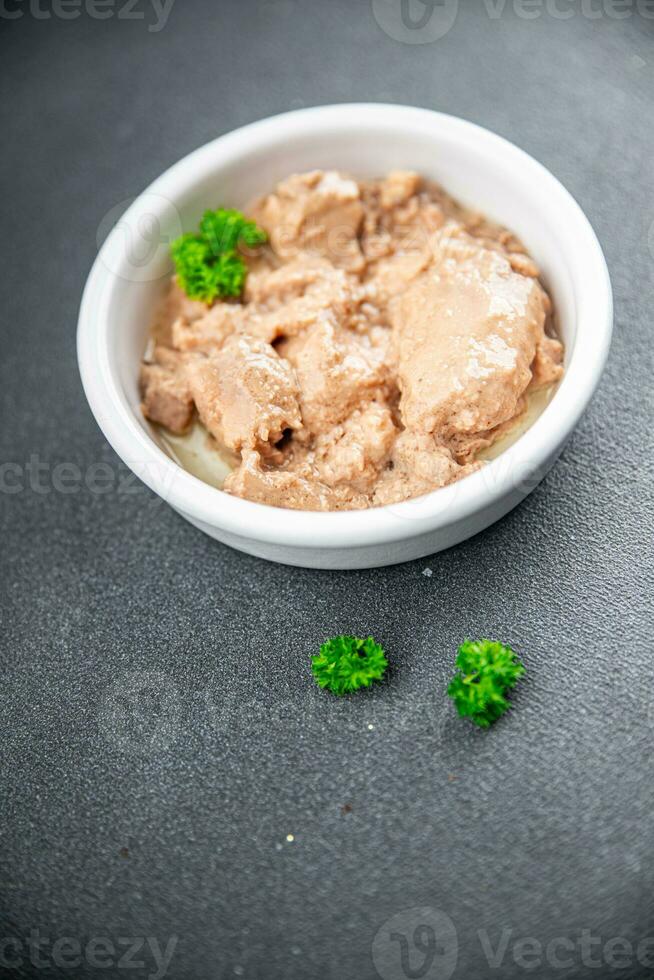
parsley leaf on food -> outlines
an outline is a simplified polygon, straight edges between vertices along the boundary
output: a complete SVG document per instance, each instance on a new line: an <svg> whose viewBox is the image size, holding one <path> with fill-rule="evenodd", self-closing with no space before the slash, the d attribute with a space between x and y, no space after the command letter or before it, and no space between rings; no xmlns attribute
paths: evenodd
<svg viewBox="0 0 654 980"><path fill-rule="evenodd" d="M206 211L201 219L199 233L186 233L177 238L170 247L179 284L189 298L210 304L218 297L238 297L242 294L247 274L247 267L238 247L254 248L267 240L266 233L253 222L246 219L241 212L229 209L219 209L214 211Z"/></svg>

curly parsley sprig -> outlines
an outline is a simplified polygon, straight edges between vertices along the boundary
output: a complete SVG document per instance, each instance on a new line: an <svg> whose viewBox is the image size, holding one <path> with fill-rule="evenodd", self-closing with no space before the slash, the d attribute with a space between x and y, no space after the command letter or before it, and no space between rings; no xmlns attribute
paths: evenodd
<svg viewBox="0 0 654 980"><path fill-rule="evenodd" d="M189 298L209 303L218 297L236 297L241 295L247 274L246 264L238 249L242 246L252 248L264 243L267 239L265 231L257 226L255 222L248 220L237 210L222 208L214 211L206 211L201 220L198 233L185 233L172 242L171 251L179 284Z"/></svg>
<svg viewBox="0 0 654 980"><path fill-rule="evenodd" d="M321 688L326 688L339 696L355 691L363 687L368 687L375 681L381 680L388 665L383 649L372 637L362 638L346 635L331 638L321 645L320 652L313 657L312 664L313 675Z"/></svg>
<svg viewBox="0 0 654 980"><path fill-rule="evenodd" d="M460 717L468 717L480 727L487 728L504 714L510 707L505 695L525 672L525 668L511 648L496 641L484 639L477 641L466 640L459 648L455 663L458 672L447 688L448 695L453 698Z"/></svg>

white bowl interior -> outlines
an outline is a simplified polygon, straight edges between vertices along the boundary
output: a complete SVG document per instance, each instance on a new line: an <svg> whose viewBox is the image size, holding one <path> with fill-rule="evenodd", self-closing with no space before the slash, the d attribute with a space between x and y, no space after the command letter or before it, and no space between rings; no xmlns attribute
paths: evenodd
<svg viewBox="0 0 654 980"><path fill-rule="evenodd" d="M360 177L380 176L395 168L413 169L442 184L451 195L517 233L541 268L555 305L558 327L566 346L566 361L572 356L576 333L575 296L570 270L570 256L562 246L562 229L557 223L555 209L548 210L519 166L500 155L489 155L478 142L463 139L437 127L386 126L382 123L366 125L363 119L356 131L348 124L314 132L310 129L289 135L283 127L271 128L266 144L244 155L236 152L225 157L217 152L213 166L210 154L205 157L203 171L190 186L182 186L175 199L152 188L140 202L140 210L124 215L119 224L128 247L110 253L119 263L107 315L115 326L110 339L110 357L131 413L145 432L153 434L139 411L138 369L154 307L162 293L171 269L167 245L180 231L194 229L204 209L223 205L241 208L290 173L317 168L336 168Z"/></svg>

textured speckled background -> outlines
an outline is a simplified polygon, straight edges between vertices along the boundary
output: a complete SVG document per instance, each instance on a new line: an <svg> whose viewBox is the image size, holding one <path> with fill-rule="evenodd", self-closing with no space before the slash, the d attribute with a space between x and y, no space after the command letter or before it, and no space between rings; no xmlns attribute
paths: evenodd
<svg viewBox="0 0 654 980"><path fill-rule="evenodd" d="M178 0L160 32L149 0L138 0L126 19L123 2L70 20L6 0L22 17L0 20L2 226L0 277L0 459L1 837L0 976L159 977L153 950L171 943L168 977L195 980L239 976L264 980L470 980L488 977L651 977L654 965L654 847L652 576L654 220L653 180L654 21L603 0L559 5L569 20L533 5L520 17L513 6L462 2L450 33L432 43L402 44L379 28L368 0L313 3ZM76 312L101 221L179 157L216 135L257 118L308 104L351 100L397 101L437 108L472 119L515 141L549 167L581 202L604 245L615 291L616 331L607 373L591 408L555 469L522 506L485 533L453 550L414 564L357 573L327 573L276 566L241 555L205 538L128 477L98 430L84 401L75 360ZM493 635L514 643L529 667L512 715L484 734L457 720L443 694L457 644L466 635ZM326 634L375 631L393 661L389 682L370 693L340 703L314 688L308 657ZM121 963L130 937L148 937L142 950ZM107 492L90 492L99 471ZM43 940L40 957L26 943Z"/></svg>

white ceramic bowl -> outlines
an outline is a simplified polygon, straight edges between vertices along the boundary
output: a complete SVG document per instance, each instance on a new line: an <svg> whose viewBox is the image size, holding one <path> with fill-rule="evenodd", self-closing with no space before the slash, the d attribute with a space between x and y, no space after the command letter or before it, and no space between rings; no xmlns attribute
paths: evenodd
<svg viewBox="0 0 654 980"><path fill-rule="evenodd" d="M207 144L173 166L138 197L109 234L89 275L81 306L78 330L78 359L85 392L98 423L118 455L150 487L190 522L211 536L245 552L292 565L335 569L373 567L426 556L462 541L506 514L541 480L558 455L596 389L607 355L612 329L612 298L608 272L600 245L581 209L558 181L535 160L505 140L467 121L423 109L381 104L353 104L306 109L254 123ZM556 308L566 350L565 375L550 404L532 427L510 448L482 470L453 485L408 502L362 512L316 513L277 509L229 496L191 476L168 457L139 411L138 373L152 311L170 275L169 242L183 230L193 229L205 207L242 206L289 174L315 168L337 168L359 176L379 176L394 168L414 169L439 182L455 197L515 231L540 266Z"/></svg>

